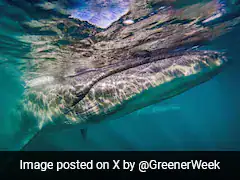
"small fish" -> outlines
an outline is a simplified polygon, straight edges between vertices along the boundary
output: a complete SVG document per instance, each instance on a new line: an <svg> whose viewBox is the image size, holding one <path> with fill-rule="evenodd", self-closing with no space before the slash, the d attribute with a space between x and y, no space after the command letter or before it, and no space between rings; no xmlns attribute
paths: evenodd
<svg viewBox="0 0 240 180"><path fill-rule="evenodd" d="M138 116L147 116L156 114L160 114L166 112L173 111L177 111L181 109L180 106L176 105L152 105L154 106L150 106L143 109L141 109L136 112Z"/></svg>

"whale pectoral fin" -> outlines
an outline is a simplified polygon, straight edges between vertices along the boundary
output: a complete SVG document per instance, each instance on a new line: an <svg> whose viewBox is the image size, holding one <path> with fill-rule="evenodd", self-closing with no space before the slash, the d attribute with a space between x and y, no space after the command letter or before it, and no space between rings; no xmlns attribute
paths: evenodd
<svg viewBox="0 0 240 180"><path fill-rule="evenodd" d="M81 129L81 134L84 140L86 140L87 134L87 128L83 129Z"/></svg>

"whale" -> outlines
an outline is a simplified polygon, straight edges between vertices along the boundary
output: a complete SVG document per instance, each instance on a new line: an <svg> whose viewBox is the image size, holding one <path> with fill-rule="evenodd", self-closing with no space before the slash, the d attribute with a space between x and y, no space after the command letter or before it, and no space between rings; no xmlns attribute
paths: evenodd
<svg viewBox="0 0 240 180"><path fill-rule="evenodd" d="M38 68L29 68L23 74L23 79L25 83L25 90L19 108L23 117L21 123L24 131L33 132L23 143L23 150L42 132L50 133L77 128L85 139L87 134L87 128L92 125L119 118L136 111L178 95L213 78L222 71L228 61L226 55L222 52L214 49L204 48L216 38L228 32L228 27L239 22L239 16L234 19L210 25L205 25L206 20L217 19L215 14L219 7L215 0L204 4L195 4L179 9L174 9L173 1L161 0L151 1L151 7L149 1L139 0L131 0L129 11L107 28L103 29L82 21L56 18L45 20L25 22L24 26L56 30L56 36L32 35L25 35L18 38L31 44L31 51L27 56L38 61L33 65ZM62 43L64 28L70 28L70 24L79 28L81 24L88 25L89 35L81 39L77 39L70 36L66 37L68 43ZM60 30L53 29L60 24L65 27ZM188 13L190 9L195 13Z"/></svg>

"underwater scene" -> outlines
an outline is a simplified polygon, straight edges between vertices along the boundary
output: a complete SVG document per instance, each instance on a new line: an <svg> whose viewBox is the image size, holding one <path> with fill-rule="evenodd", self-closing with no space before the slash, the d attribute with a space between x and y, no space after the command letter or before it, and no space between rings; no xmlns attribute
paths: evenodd
<svg viewBox="0 0 240 180"><path fill-rule="evenodd" d="M47 0L0 0L0 151L118 151L197 151L204 150L213 151L240 151L240 145L240 34L240 0Z"/></svg>

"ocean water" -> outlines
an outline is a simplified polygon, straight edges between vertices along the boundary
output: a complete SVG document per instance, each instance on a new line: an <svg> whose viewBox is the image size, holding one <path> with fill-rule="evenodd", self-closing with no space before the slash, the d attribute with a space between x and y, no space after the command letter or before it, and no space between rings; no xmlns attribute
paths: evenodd
<svg viewBox="0 0 240 180"><path fill-rule="evenodd" d="M88 128L87 137L87 141L82 138L80 130L74 130L49 134L42 133L29 144L26 150L132 150L240 150L240 70L240 44L240 25L235 25L230 32L222 36L211 42L210 46L227 53L227 57L229 61L223 71L212 79L181 94L143 109L137 111L116 120L94 125ZM27 56L31 49L29 44L18 39L24 35L31 34L41 36L53 33L46 28L41 31L37 28L38 24L31 28L20 23L34 19L39 19L43 16L47 19L51 17L50 13L54 13L65 18L66 14L70 12L72 16L81 20L89 21L90 25L81 27L86 29L93 25L99 26L99 28L105 28L125 13L129 5L129 1L98 1L94 0L76 1L57 1L66 3L58 4L50 0L50 4L45 4L44 1L34 1L27 0L23 1L0 0L0 82L1 86L0 91L0 150L13 150L21 148L21 142L26 132L19 132L19 117L16 110L18 104L22 97L25 90L24 81L24 73L28 70L26 64L31 63L36 61ZM238 8L239 1L232 1L215 1L223 6L229 15L229 20L239 14ZM81 31L74 30L70 32L71 36L81 39L87 35ZM180 7L200 2L201 1L178 1L176 6ZM30 8L35 6L35 4L39 4L46 9L41 11L37 8ZM43 23L45 27L52 24ZM49 15L46 12L47 8Z"/></svg>

